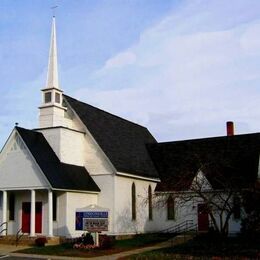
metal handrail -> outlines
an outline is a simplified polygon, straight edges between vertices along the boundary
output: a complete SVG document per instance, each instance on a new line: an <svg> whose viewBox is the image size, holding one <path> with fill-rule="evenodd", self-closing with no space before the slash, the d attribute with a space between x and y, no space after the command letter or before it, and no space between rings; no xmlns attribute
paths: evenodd
<svg viewBox="0 0 260 260"><path fill-rule="evenodd" d="M5 230L6 232L5 236L6 234L7 236L8 226L8 222L4 222L0 224L0 228L4 226L5 224L5 228L3 228L0 232L1 235Z"/></svg>
<svg viewBox="0 0 260 260"><path fill-rule="evenodd" d="M21 228L17 231L16 236L16 244L15 242L16 246L18 246L19 242L24 235L23 231L22 233L22 228Z"/></svg>
<svg viewBox="0 0 260 260"><path fill-rule="evenodd" d="M195 224L194 225L193 220L187 220L185 221L184 221L178 224L168 228L160 231L160 232L165 233L178 233L185 232L193 230L197 230L197 224Z"/></svg>

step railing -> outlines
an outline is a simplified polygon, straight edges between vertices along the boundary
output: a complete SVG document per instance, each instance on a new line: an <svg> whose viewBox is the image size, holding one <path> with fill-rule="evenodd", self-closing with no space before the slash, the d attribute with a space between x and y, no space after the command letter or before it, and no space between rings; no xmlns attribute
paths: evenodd
<svg viewBox="0 0 260 260"><path fill-rule="evenodd" d="M184 221L168 228L160 231L162 233L175 233L177 234L186 232L191 231L196 231L197 233L197 224L195 224L194 225L193 220L187 220L185 221Z"/></svg>
<svg viewBox="0 0 260 260"><path fill-rule="evenodd" d="M15 244L17 247L21 239L24 235L23 231L22 233L22 228L21 228L17 231L16 235Z"/></svg>
<svg viewBox="0 0 260 260"><path fill-rule="evenodd" d="M1 228L0 235L1 237L2 233L6 232L5 233L6 236L8 232L8 222L4 222L0 224L0 230Z"/></svg>

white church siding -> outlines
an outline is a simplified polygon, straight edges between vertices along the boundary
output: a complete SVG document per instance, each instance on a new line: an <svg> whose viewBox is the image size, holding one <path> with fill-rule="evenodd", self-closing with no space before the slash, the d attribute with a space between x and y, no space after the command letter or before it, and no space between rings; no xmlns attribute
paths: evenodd
<svg viewBox="0 0 260 260"><path fill-rule="evenodd" d="M57 220L53 222L53 234L56 236L66 236L67 232L68 232L67 225L67 201L68 197L67 196L67 192L64 192L56 191L57 197Z"/></svg>
<svg viewBox="0 0 260 260"><path fill-rule="evenodd" d="M75 228L75 217L76 209L84 208L92 204L97 204L97 194L86 193L70 192L66 192L66 226L64 235L68 237L74 237L79 236L84 232L80 231L76 231Z"/></svg>
<svg viewBox="0 0 260 260"><path fill-rule="evenodd" d="M61 144L60 137L60 128L58 127L56 128L52 128L38 129L37 131L42 133L57 156L60 160L60 142Z"/></svg>
<svg viewBox="0 0 260 260"><path fill-rule="evenodd" d="M82 166L85 164L85 159L86 155L85 150L85 146L84 133L65 128L61 127L53 128L41 129L37 130L42 133L49 143L61 162Z"/></svg>
<svg viewBox="0 0 260 260"><path fill-rule="evenodd" d="M98 146L89 132L87 130L85 137L85 142L86 156L85 167L93 178L94 175L100 175L105 174L103 175L109 174L113 174L114 170L112 165L108 159L106 157L102 151Z"/></svg>
<svg viewBox="0 0 260 260"><path fill-rule="evenodd" d="M154 191L156 184L155 182L119 176L117 174L116 178L115 193L115 230L114 230L116 234L129 234L149 232L154 230L154 220L149 220L148 213L148 189L150 184L153 192ZM135 183L136 191L136 220L132 220L132 184Z"/></svg>
<svg viewBox="0 0 260 260"><path fill-rule="evenodd" d="M205 204L201 198L195 198L191 200L184 202L178 198L178 194L165 193L160 195L158 194L155 199L156 200L155 204L154 217L154 225L155 231L159 231L164 230L175 227L180 224L186 222L184 221L192 220L194 225L198 225L198 204ZM175 203L175 219L171 220L168 220L167 215L167 203L166 201L169 196L173 196ZM240 232L241 223L241 219L234 219L233 214L229 221L229 234L232 234ZM214 215L218 225L220 224L219 216L217 213ZM223 218L225 221L225 213L223 213ZM210 216L208 216L209 223L211 221Z"/></svg>
<svg viewBox="0 0 260 260"><path fill-rule="evenodd" d="M155 231L161 231L178 225L186 221L191 220L192 220L194 224L197 224L197 204L200 202L190 201L186 202L185 205L183 203L179 204L179 199L175 196L177 195L172 195L174 199L174 203L175 217L174 219L168 219L167 199L172 194L168 193L166 193L162 195L156 195L154 205L155 203L154 216L154 227Z"/></svg>
<svg viewBox="0 0 260 260"><path fill-rule="evenodd" d="M39 122L40 129L41 128L50 127L63 125L64 117L64 109L60 107L54 106L45 106L44 109L40 109Z"/></svg>
<svg viewBox="0 0 260 260"><path fill-rule="evenodd" d="M0 161L0 189L15 189L22 188L26 189L35 188L45 188L49 187L47 180L41 172L38 166L18 135L19 134L13 133L11 137L1 154Z"/></svg>
<svg viewBox="0 0 260 260"><path fill-rule="evenodd" d="M98 199L97 204L101 207L107 208L110 210L109 213L109 229L108 233L110 234L114 234L115 233L114 228L115 230L114 210L115 206L116 208L117 206L115 203L115 175L108 174L106 175L93 175L92 177L95 182L99 187L101 191L98 195Z"/></svg>
<svg viewBox="0 0 260 260"><path fill-rule="evenodd" d="M55 128L37 129L37 131L42 133L60 160L62 162L75 165L84 166L88 171L92 175L108 174L112 174L113 172L112 166L109 163L104 154L102 154L101 150L97 145L91 136L89 132L81 132L66 128L62 127L57 127Z"/></svg>

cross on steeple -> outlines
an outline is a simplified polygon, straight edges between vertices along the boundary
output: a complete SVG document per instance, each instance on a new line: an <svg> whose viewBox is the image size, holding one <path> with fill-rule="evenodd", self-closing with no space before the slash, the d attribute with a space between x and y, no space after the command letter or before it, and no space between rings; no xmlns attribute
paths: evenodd
<svg viewBox="0 0 260 260"><path fill-rule="evenodd" d="M55 17L55 9L59 7L57 5L52 7L51 8L53 12L53 17Z"/></svg>

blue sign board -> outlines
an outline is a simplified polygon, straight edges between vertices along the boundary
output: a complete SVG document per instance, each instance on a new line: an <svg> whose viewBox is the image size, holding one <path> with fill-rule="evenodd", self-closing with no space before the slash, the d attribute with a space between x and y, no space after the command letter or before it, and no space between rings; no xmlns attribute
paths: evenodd
<svg viewBox="0 0 260 260"><path fill-rule="evenodd" d="M85 212L76 212L76 221L75 226L76 230L83 230L83 219L108 219L108 211L87 211Z"/></svg>

